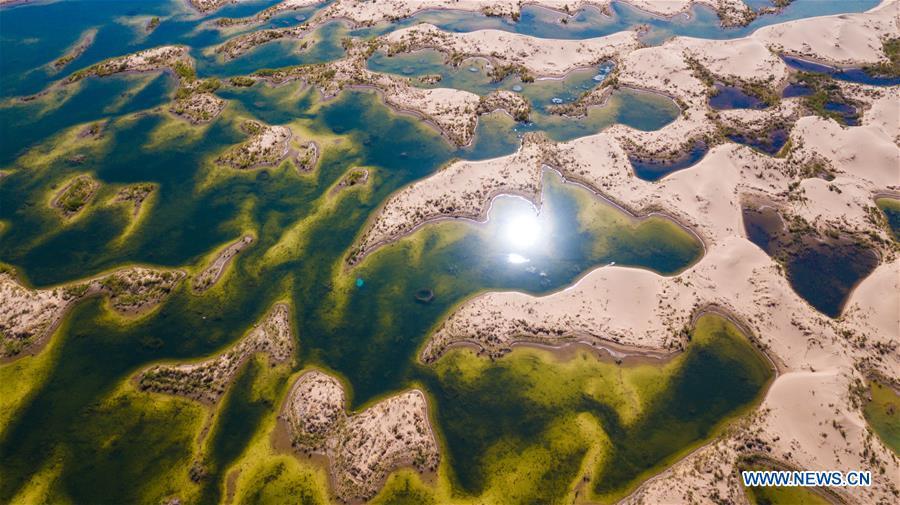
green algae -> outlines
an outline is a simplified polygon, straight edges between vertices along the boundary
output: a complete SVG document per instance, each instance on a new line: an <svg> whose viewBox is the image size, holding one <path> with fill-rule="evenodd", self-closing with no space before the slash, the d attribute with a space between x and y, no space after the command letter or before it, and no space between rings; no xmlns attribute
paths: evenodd
<svg viewBox="0 0 900 505"><path fill-rule="evenodd" d="M315 363L342 377L357 407L412 384L435 385L437 393L458 388L449 375L414 364L415 353L436 323L463 300L485 289L515 289L541 294L563 287L592 267L613 261L670 274L689 266L703 251L695 237L660 216L639 220L549 176L541 216L555 232L539 251L516 251L530 261L515 267L501 238L504 212L531 212L520 200L497 199L492 224L446 223L426 227L347 272L343 260L370 215L389 194L458 157L471 159L501 156L517 149L521 132L541 129L558 141L590 133L618 122L644 130L662 127L678 115L677 107L665 97L622 90L577 122L536 112L530 126L498 113L480 118L475 144L461 150L447 144L435 130L389 110L373 92L345 92L331 101L300 85L219 88L215 94L230 101L220 118L194 127L163 112L176 87L172 75L148 74L89 78L22 103L7 96L42 90L53 78L27 69L51 61L32 47L57 56L89 25L99 26L98 41L72 64L82 67L111 56L165 42L190 44L200 78L222 78L271 67L340 57L343 23L328 23L312 36L318 42L303 54L282 54L293 42L268 44L225 64L209 52L225 33L202 29L180 0L131 12L135 6L102 1L103 8L60 2L4 10L4 27L21 35L5 37L1 43L23 57L3 59L4 102L0 106L0 137L15 140L0 145L0 232L0 260L17 266L29 283L47 287L135 263L196 270L223 244L251 232L259 241L237 256L215 288L198 296L181 286L159 309L133 322L111 316L103 299L91 298L76 305L40 354L0 366L0 503L156 503L176 497L187 503L230 500L234 503L328 502L326 470L272 449L270 439L291 371L256 358L244 367L225 399L214 410L180 398L134 391L129 380L149 363L197 359L234 342L279 298L288 295L294 305L302 359L295 369ZM496 364L455 351L444 359L457 364L474 400L434 396L436 430L449 455L434 484L406 469L391 476L376 503L551 502L594 491L606 500L715 433L711 427L739 410L713 393L711 413L698 408L674 419L659 416L669 398L695 397L687 369L716 371L729 346L693 344L686 354L666 363L611 365L588 355L560 361L545 351L521 349ZM293 162L243 173L212 164L215 154L243 140L237 126L242 116L292 128L295 134L321 142L320 162L314 171L297 175ZM103 184L92 203L65 230L45 203L52 187L84 171ZM491 409L509 431L474 430L481 439L457 448L449 444L471 412L456 424L443 422L441 412L465 411L497 392L505 401ZM536 81L523 92L538 105L584 84L590 74L577 71L561 81ZM135 218L127 205L109 204L121 187L149 183L156 189ZM370 169L368 184L331 193L354 166ZM694 425L683 438L660 436L654 426ZM259 3L224 7L222 16L250 15ZM652 441L639 455L624 447L641 433ZM733 357L751 369L753 360L736 344ZM150 15L164 20L151 35L144 32ZM428 304L417 301L415 294L426 288L436 295ZM26 12L41 12L39 30L27 21ZM509 378L503 386L483 384L483 377ZM751 376L741 394L758 382Z"/></svg>
<svg viewBox="0 0 900 505"><path fill-rule="evenodd" d="M221 501L221 486L228 469L246 449L257 429L267 415L275 409L281 390L285 387L288 374L285 366L270 369L265 360L254 358L248 362L235 381L217 414L199 471L200 475L199 480L205 484L198 501L202 503L217 503Z"/></svg>
<svg viewBox="0 0 900 505"><path fill-rule="evenodd" d="M826 498L825 492L820 488L811 488L796 486L742 486L748 501L751 505L828 505L833 502ZM738 471L783 471L788 469L781 464L773 462L764 457L751 456L738 466Z"/></svg>
<svg viewBox="0 0 900 505"><path fill-rule="evenodd" d="M561 222L559 240L530 266L546 267L547 274L506 267L507 250L494 243L500 229L460 222L430 226L401 243L383 250L346 275L342 273L346 252L372 212L392 191L446 163L454 152L437 133L406 116L394 114L371 93L351 92L323 103L294 87L255 87L233 92L234 105L198 135L167 134L169 127L185 128L162 113L113 120L105 127L102 150L90 150L92 174L112 193L125 184L155 184L153 208L141 221L137 232L125 233L131 220L116 206L96 206L65 230L54 229L43 206L2 207L0 218L11 223L0 246L0 255L26 272L31 282L43 287L104 271L126 262L173 266L192 271L220 246L245 233L254 233L259 241L236 257L215 289L198 296L182 286L155 313L126 325L108 315L100 300L86 300L73 309L70 321L53 338L65 360L55 361L10 415L0 446L4 454L0 499L12 498L57 450L73 455L58 468L67 496L80 503L104 489L109 500L130 501L136 495L103 478L87 478L81 469L100 464L89 446L103 443L102 433L69 427L67 419L96 422L92 406L138 369L154 361L188 359L206 355L238 337L285 291L295 303L302 364L319 363L347 378L356 405L403 387L414 374L414 353L433 324L463 298L492 287L546 292L570 282L593 265L615 260L667 272L677 271L700 256L700 244L671 222L666 233L681 236L690 247L629 259L628 250L647 247L648 242L629 238L614 246L594 247L596 238L573 211L581 204L570 192L586 192L549 177L546 215ZM210 155L242 140L235 126L238 117L260 113L269 124L291 123L323 142L318 169L302 176L288 165L266 170L267 178L209 165ZM220 497L231 466L276 402L255 397L243 374L217 418L203 453L211 475L195 493L205 501ZM40 201L50 184L82 170L57 157L44 156L37 171L15 170L0 186L0 198L15 202ZM161 446L181 446L187 421L146 437ZM368 184L330 193L355 165L371 168ZM124 402L108 418L140 416L140 409ZM146 468L141 478L155 486L168 479L165 473ZM433 286L436 297L429 305L416 302L415 292ZM606 207L603 212L585 214L584 219L610 220L621 211ZM120 441L131 454L139 454L146 442L141 438ZM503 198L494 205L522 212L522 201ZM626 219L606 232L647 225ZM302 242L280 240L298 226ZM172 464L187 476L194 461ZM503 267L483 281L481 275L490 265ZM362 290L349 285L358 275L366 279ZM485 244L498 254L484 256ZM269 98L284 106L268 108Z"/></svg>
<svg viewBox="0 0 900 505"><path fill-rule="evenodd" d="M885 197L876 199L876 204L884 214L887 220L887 223L893 236L896 241L900 241L900 199Z"/></svg>
<svg viewBox="0 0 900 505"><path fill-rule="evenodd" d="M596 453L594 465L586 469L591 491L602 502L616 501L656 471L717 434L728 419L745 411L757 400L773 374L767 361L728 320L714 314L699 317L686 352L665 363L617 364L596 359L590 352L580 351L570 360L559 360L550 351L518 348L492 364L468 350L452 350L434 365L434 373L425 380L435 402L435 416L441 429L454 487L464 493L506 503L559 503L567 500L581 476L582 461L592 449Z"/></svg>
<svg viewBox="0 0 900 505"><path fill-rule="evenodd" d="M869 385L869 391L871 398L865 405L863 411L865 417L869 424L882 441L896 454L900 455L900 395L892 387L877 380L870 380Z"/></svg>

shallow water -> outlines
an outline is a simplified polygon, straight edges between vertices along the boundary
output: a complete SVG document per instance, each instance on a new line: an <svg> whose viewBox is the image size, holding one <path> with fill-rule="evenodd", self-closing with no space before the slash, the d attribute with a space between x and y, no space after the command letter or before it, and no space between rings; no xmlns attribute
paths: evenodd
<svg viewBox="0 0 900 505"><path fill-rule="evenodd" d="M413 85L427 88L446 87L465 90L484 96L495 90L505 90L521 93L533 107L528 121L518 123L498 118L482 122L477 129L481 136L492 136L492 142L516 146L523 133L541 130L554 140L565 141L595 133L617 122L642 130L655 130L674 120L680 111L673 100L663 95L624 88L614 91L603 105L589 108L585 116L573 118L551 113L550 106L574 103L579 97L602 83L612 70L612 63L604 63L593 68L576 70L560 78L540 78L532 82L522 82L516 75L494 83L490 76L490 63L480 58L472 58L464 61L457 67L444 63L444 55L438 51L428 49L392 56L377 52L368 60L370 70L413 78ZM418 79L424 76L441 76L440 82L424 83ZM490 150L494 157L503 151Z"/></svg>
<svg viewBox="0 0 900 505"><path fill-rule="evenodd" d="M778 128L759 136L754 135L734 134L727 135L728 139L737 143L749 146L771 156L773 156L780 152L789 139L789 130L782 128Z"/></svg>
<svg viewBox="0 0 900 505"><path fill-rule="evenodd" d="M700 318L686 352L663 364L621 364L599 361L585 350L566 360L558 360L550 352L519 348L494 363L467 350L452 351L436 363L427 384L435 399L435 416L444 428L445 440L454 473L454 482L469 494L478 494L487 489L500 493L513 503L527 502L526 496L543 503L557 502L577 476L586 454L593 447L602 446L596 467L586 469L594 475L593 488L603 502L613 501L644 480L652 470L714 433L718 421L749 405L773 375L766 361L727 320L712 314ZM527 466L528 479L511 478L521 466Z"/></svg>
<svg viewBox="0 0 900 505"><path fill-rule="evenodd" d="M827 75L835 79L850 82L876 86L893 86L900 85L900 77L888 77L871 75L863 69L857 68L839 68L813 62L792 56L782 55L781 58L789 67L801 71Z"/></svg>
<svg viewBox="0 0 900 505"><path fill-rule="evenodd" d="M519 85L536 110L527 124L499 113L481 117L473 145L455 149L432 128L410 116L395 114L371 91L346 91L328 102L298 84L221 89L216 93L230 102L221 116L207 126L193 127L164 113L175 86L172 76L153 74L88 79L25 102L5 100L0 108L0 167L9 170L0 181L0 261L15 267L26 283L47 288L133 263L194 269L215 249L252 230L259 240L238 256L215 288L199 296L180 286L157 312L124 325L99 298L82 301L71 311L42 354L0 366L0 393L0 502L12 502L32 486L45 486L48 501L155 503L176 495L191 503L218 503L231 466L259 458L260 482L284 482L287 495L318 500L320 482L305 462L275 463L247 447L261 448L291 375L306 366L319 366L346 379L353 408L414 385L426 385L439 420L435 427L442 440L459 440L472 425L476 436L447 448L451 464L439 478L456 491L506 497L501 475L540 484L515 495L521 502L566 494L595 434L605 433L612 444L598 463L594 492L615 497L717 432L719 424L755 402L769 376L767 365L744 339L720 322L698 329L688 352L664 364L629 369L642 404L629 406L603 394L591 381L612 378L621 369L590 357L577 384L556 384L564 409L549 408L546 397L535 400L531 362L549 379L573 366L524 349L495 364L451 353L441 363L477 362L485 377L504 378L502 401L489 407L502 424L484 427L470 405L492 401L498 383L484 383L465 401L451 392L473 388L448 372L450 365L430 368L416 364L415 355L436 324L461 302L483 290L517 290L541 295L566 287L593 268L614 262L671 275L693 264L704 252L696 236L662 216L638 219L548 170L540 210L518 197L495 198L486 223L455 220L432 223L348 269L343 261L369 217L391 193L457 159L486 159L515 152L524 132L542 131L555 140L575 139L619 122L644 131L662 128L681 112L668 97L622 88L580 120L550 115L547 110L555 98L569 103L594 85L599 68L570 74L565 79L520 83L511 78L495 85L505 90ZM0 9L0 99L37 93L68 73L106 58L166 43L188 44L202 77L238 75L262 67L339 59L346 26L335 22L319 28L319 43L300 53L293 42L272 42L228 63L212 56L211 49L231 36L210 27L215 17L248 17L277 0L242 2L201 18L185 9L181 0L155 3L84 0ZM247 365L214 411L183 399L137 392L128 379L152 362L195 359L221 351L254 325L276 300L290 300L300 351L295 367L271 367L261 359ZM317 170L301 176L290 163L244 173L214 164L217 155L245 139L239 124L248 118L291 126L297 136L314 138L323 149ZM46 204L68 178L88 172L102 185L82 214L66 225ZM483 69L449 69L427 58L415 72L435 71L458 87L484 93L494 89ZM138 221L111 201L121 185L152 181L158 188ZM98 28L96 42L60 73L45 68L92 26ZM538 33L554 33L546 13L527 6L520 27ZM363 187L333 191L335 184L353 167L367 167L371 176ZM668 30L702 30L712 13L699 7L692 21L658 20ZM291 26L313 12L306 10L275 17L264 26ZM615 3L616 24L646 19L625 4ZM609 28L586 11L580 36ZM507 441L526 451L518 466L490 466L497 461L516 462L517 453L503 453ZM94 122L103 124L98 139L80 133ZM161 17L160 25L149 35L144 28L152 15ZM638 423L624 420L639 410L647 415ZM234 501L264 499L248 491ZM472 22L504 22L474 14ZM191 481L191 468L207 477Z"/></svg>
<svg viewBox="0 0 900 505"><path fill-rule="evenodd" d="M720 110L739 109L763 109L767 107L766 103L758 98L748 94L738 87L725 85L720 83L715 83L714 87L716 91L709 99L709 105L714 109Z"/></svg>
<svg viewBox="0 0 900 505"><path fill-rule="evenodd" d="M895 454L900 455L900 395L888 385L876 380L870 380L868 391L870 398L866 403L863 410L866 420L885 445L892 450Z"/></svg>
<svg viewBox="0 0 900 505"><path fill-rule="evenodd" d="M810 87L800 84L790 83L792 84L788 84L782 92L782 97L787 98L808 96L815 92Z"/></svg>
<svg viewBox="0 0 900 505"><path fill-rule="evenodd" d="M540 218L549 249L521 250L505 241L502 226L508 215L533 214L532 206L518 199L498 198L487 225L450 222L428 226L396 245L379 251L350 273L332 274L370 212L391 192L410 181L426 175L458 153L434 131L410 117L394 115L372 92L351 92L325 103L297 85L274 89L261 87L229 92L236 111L224 115L200 135L180 135L162 144L152 140L170 130L189 127L155 113L111 120L100 140L63 138L47 145L46 152L85 153L85 163L70 165L68 156L26 158L36 165L5 177L0 185L0 219L10 223L0 244L0 258L15 265L36 286L46 286L88 276L127 262L177 266L194 264L215 248L234 239L247 224L260 231L258 244L239 256L221 288L199 298L181 289L156 314L126 327L106 318L101 302L80 303L56 338L62 356L3 435L4 475L0 496L7 500L54 450L66 450L65 492L78 501L93 501L94 493L129 502L139 490L118 488L115 480L75 478L88 470L140 454L144 440L177 439L195 428L189 420L161 431L120 442L121 456L87 450L101 443L101 433L79 431L68 422L95 423L91 405L102 400L136 369L153 360L202 356L234 339L260 317L268 305L285 293L294 301L303 363L319 363L345 376L353 386L353 405L404 386L410 378L414 353L431 326L453 305L480 289L520 289L540 293L566 285L591 266L612 261L671 273L692 263L701 253L699 241L671 222L657 218L638 222L579 188L564 184L550 172ZM209 163L217 152L239 141L237 112L275 123L290 119L335 143L324 151L320 167L311 179L300 179L290 167L267 170L268 179L215 167ZM88 169L104 184L94 202L76 222L64 228L42 202L57 182ZM136 234L117 240L129 222L123 211L101 205L121 183L150 180L160 186L156 201ZM205 460L213 476L199 493L212 500L222 472L239 452L214 435ZM369 166L374 173L371 189L322 197L349 166ZM264 255L297 223L305 222L303 243L313 244L263 262ZM247 439L259 423L258 415L242 416L236 425L227 415L219 421L231 445ZM257 411L238 394L222 408L227 412ZM436 294L426 305L415 300L415 292L427 288ZM141 479L153 482L163 469L140 468ZM103 414L113 419L138 415L124 407ZM510 262L511 254L520 254L527 262ZM359 289L349 281L358 278L366 280ZM322 198L338 198L326 207Z"/></svg>
<svg viewBox="0 0 900 505"><path fill-rule="evenodd" d="M900 199L886 197L876 199L877 205L885 215L889 226L891 230L895 240L900 241Z"/></svg>
<svg viewBox="0 0 900 505"><path fill-rule="evenodd" d="M569 15L550 9L533 5L524 5L521 10L521 18L516 22L506 18L485 16L479 13L450 10L438 10L424 11L393 25L383 25L356 31L360 36L371 36L418 23L431 23L447 31L467 32L485 29L496 29L543 38L582 39L602 36L633 28L638 25L645 25L650 29L641 37L646 44L657 45L676 35L713 39L728 39L746 36L762 26L808 17L853 12L863 12L878 5L878 0L862 0L854 2L839 0L795 0L779 14L761 16L745 27L723 28L718 17L712 9L701 5L692 7L687 14L683 13L670 18L657 16L640 10L624 2L612 1L609 16L591 5Z"/></svg>
<svg viewBox="0 0 900 505"><path fill-rule="evenodd" d="M709 149L708 145L704 142L696 142L687 153L677 158L660 160L654 159L646 159L630 156L629 159L636 176L642 179L650 181L656 181L674 172L688 168L696 164L705 156Z"/></svg>

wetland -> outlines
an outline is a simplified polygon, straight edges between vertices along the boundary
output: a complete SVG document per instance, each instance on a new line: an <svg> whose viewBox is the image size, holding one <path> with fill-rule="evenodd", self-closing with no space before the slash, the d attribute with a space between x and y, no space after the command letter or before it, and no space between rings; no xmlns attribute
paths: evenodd
<svg viewBox="0 0 900 505"><path fill-rule="evenodd" d="M422 391L441 458L432 476L403 468L390 474L374 503L421 503L476 499L489 503L561 503L580 492L606 503L618 500L687 454L722 434L731 423L757 406L776 373L753 336L723 315L699 312L684 332L685 348L663 358L609 359L592 352L517 346L499 360L462 346L425 365L417 357L437 325L463 302L487 291L517 291L540 296L564 289L598 266L617 265L674 277L702 260L707 247L695 232L661 212L636 215L546 168L535 203L516 195L496 195L484 222L447 218L427 223L350 266L348 256L388 196L458 160L484 160L514 153L527 132L541 132L554 141L568 141L620 124L649 133L671 124L683 111L666 95L621 87L578 118L555 113L553 106L571 104L612 77L615 64L605 61L554 79L495 76L487 59L471 58L450 66L438 52L427 50L392 56L376 51L365 62L370 71L410 78L413 88L464 90L482 97L499 90L521 94L532 107L527 120L496 112L480 116L470 145L455 146L430 122L390 107L376 90L348 86L331 98L297 80L278 86L249 77L260 69L333 62L345 57L344 37L370 37L423 20L457 32L489 27L544 37L589 38L648 23L645 41L657 44L674 33L720 39L741 36L769 22L847 11L843 3L797 1L780 14L764 15L743 28L722 28L713 10L693 6L689 19L653 17L622 2L613 2L611 17L587 7L559 24L559 12L528 5L518 21L456 11L424 11L389 25L354 30L341 20L315 26L310 47L295 39L266 43L232 60L217 55L214 48L241 32L297 26L315 16L317 6L280 14L251 27L217 27L215 19L248 17L276 4L276 0L252 0L200 16L179 0L137 3L86 1L3 6L0 70L0 267L26 289L64 291L127 266L179 272L157 307L137 315L116 313L130 301L80 294L51 329L45 346L0 363L0 502L235 503L329 503L335 499L326 464L280 451L270 442L283 404L295 380L311 370L324 370L344 387L348 412L357 414L411 388ZM294 350L289 360L257 349L237 362L211 401L141 386L141 372L154 367L196 365L227 353L274 308L285 307ZM826 315L837 315L850 290L879 260L866 256L839 279L809 280L845 261L812 245L788 261L789 278L798 292ZM163 45L184 46L191 67L87 77L62 87L65 76L112 58ZM188 122L170 109L188 72L207 83L217 111ZM631 159L639 178L652 181L695 163L708 151L702 142L671 164ZM278 155L255 164L233 156L255 132L278 131ZM778 234L744 216L748 236L774 257ZM894 400L873 388L872 424ZM896 200L878 200L896 234ZM890 422L883 423L888 443L897 437Z"/></svg>

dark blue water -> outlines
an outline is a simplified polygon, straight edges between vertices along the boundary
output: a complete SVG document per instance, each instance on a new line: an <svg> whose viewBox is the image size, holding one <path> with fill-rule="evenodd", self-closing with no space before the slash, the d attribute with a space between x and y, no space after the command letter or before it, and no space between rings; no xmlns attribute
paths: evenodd
<svg viewBox="0 0 900 505"><path fill-rule="evenodd" d="M630 156L628 157L636 176L644 180L651 181L656 181L676 171L688 168L696 164L705 156L709 149L708 145L704 142L700 141L693 144L690 150L682 156L671 160L664 159L642 158Z"/></svg>
<svg viewBox="0 0 900 505"><path fill-rule="evenodd" d="M758 98L748 94L738 87L725 85L721 83L715 83L716 94L710 97L709 104L712 108L719 110L738 109L763 109L767 107L766 103Z"/></svg>
<svg viewBox="0 0 900 505"><path fill-rule="evenodd" d="M788 229L777 211L769 206L743 209L744 228L748 238L785 267L786 276L794 291L818 311L832 318L839 316L853 288L873 271L880 261L879 256L871 249L849 237L844 236L830 237L820 236L816 231L802 232L793 232Z"/></svg>
<svg viewBox="0 0 900 505"><path fill-rule="evenodd" d="M786 143L789 138L789 131L783 128L779 128L766 133L761 136L738 134L727 135L727 138L733 142L749 146L766 154L772 156L778 153Z"/></svg>
<svg viewBox="0 0 900 505"><path fill-rule="evenodd" d="M843 119L844 124L848 126L857 126L860 124L858 111L851 105L844 103L834 102L830 101L825 103L824 108L827 111L839 114Z"/></svg>
<svg viewBox="0 0 900 505"><path fill-rule="evenodd" d="M813 62L799 58L786 55L781 55L781 57L788 66L794 69L806 72L824 74L836 79L848 82L877 86L893 86L900 85L900 76L890 76L892 77L871 75L861 68L839 68Z"/></svg>
<svg viewBox="0 0 900 505"><path fill-rule="evenodd" d="M782 92L782 97L784 98L801 97L810 95L815 91L809 87L802 84L791 83L786 86Z"/></svg>

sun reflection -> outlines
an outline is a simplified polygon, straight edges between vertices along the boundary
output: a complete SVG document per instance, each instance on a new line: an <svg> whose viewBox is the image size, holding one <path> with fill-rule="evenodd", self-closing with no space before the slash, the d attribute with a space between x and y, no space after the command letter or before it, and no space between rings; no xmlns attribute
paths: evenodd
<svg viewBox="0 0 900 505"><path fill-rule="evenodd" d="M521 264L526 263L530 261L529 259L519 254L514 253L510 253L507 257L507 261L512 264Z"/></svg>
<svg viewBox="0 0 900 505"><path fill-rule="evenodd" d="M504 223L504 239L516 250L523 250L532 248L537 242L542 233L542 224L537 214L532 212L527 212L512 217L508 222Z"/></svg>

